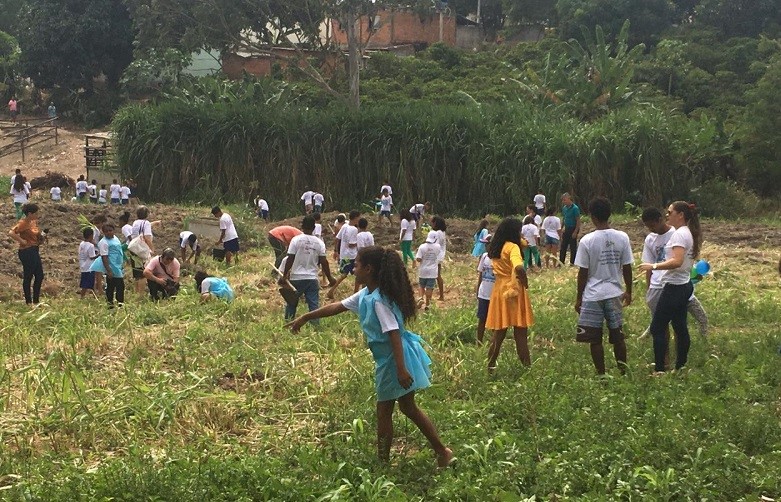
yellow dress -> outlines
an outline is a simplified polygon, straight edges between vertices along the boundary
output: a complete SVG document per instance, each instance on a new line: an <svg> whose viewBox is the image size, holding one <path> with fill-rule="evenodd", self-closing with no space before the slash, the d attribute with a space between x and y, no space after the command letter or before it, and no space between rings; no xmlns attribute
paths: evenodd
<svg viewBox="0 0 781 502"><path fill-rule="evenodd" d="M486 328L495 330L513 327L528 327L533 325L533 315L528 290L520 286L514 272L515 268L523 265L523 261L520 246L511 242L505 242L499 259L491 259L496 280L490 301L486 323Z"/></svg>

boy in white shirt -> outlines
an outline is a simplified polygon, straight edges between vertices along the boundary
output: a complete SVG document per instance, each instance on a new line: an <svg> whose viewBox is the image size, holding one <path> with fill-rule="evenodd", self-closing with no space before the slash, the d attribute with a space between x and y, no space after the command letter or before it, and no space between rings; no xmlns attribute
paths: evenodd
<svg viewBox="0 0 781 502"><path fill-rule="evenodd" d="M627 350L622 328L623 322L622 306L627 307L632 301L632 268L633 258L630 242L626 233L610 228L609 223L611 212L610 202L604 198L599 197L592 200L589 205L589 213L596 230L582 237L574 264L579 267L575 308L579 315L576 339L578 342L589 343L592 360L598 374L605 374L604 350L602 343L602 326L604 321L608 323L609 341L613 346L615 358L620 372L625 373L627 361ZM623 275L625 291L620 284Z"/></svg>
<svg viewBox="0 0 781 502"><path fill-rule="evenodd" d="M129 200L131 193L131 191L129 187L125 185L121 185L120 188L120 201L121 205L127 205L129 204Z"/></svg>
<svg viewBox="0 0 781 502"><path fill-rule="evenodd" d="M98 190L96 182L97 181L93 179L87 188L89 196L90 202L94 204L98 204Z"/></svg>
<svg viewBox="0 0 781 502"><path fill-rule="evenodd" d="M201 248L198 242L197 236L192 231L182 231L179 236L180 251L183 264L184 263L188 263L190 259L194 258L193 264L197 265L199 257L201 253ZM191 248L191 254L187 257L187 247Z"/></svg>
<svg viewBox="0 0 781 502"><path fill-rule="evenodd" d="M484 337L486 320L490 303L491 294L492 294L495 282L495 276L493 271L492 260L488 257L487 253L483 253L479 260L477 268L478 275L477 288L477 302L478 300L477 313L478 322L477 327L477 344L481 345ZM490 234L487 239L490 240Z"/></svg>
<svg viewBox="0 0 781 502"><path fill-rule="evenodd" d="M84 175L80 175L78 180L76 183L76 196L79 201L83 201L87 193L88 189L88 184L84 178Z"/></svg>
<svg viewBox="0 0 781 502"><path fill-rule="evenodd" d="M101 188L98 193L98 204L106 204L107 200L108 191L105 186L106 185L101 185Z"/></svg>
<svg viewBox="0 0 781 502"><path fill-rule="evenodd" d="M425 311L429 309L433 292L439 272L439 259L441 251L441 247L437 242L438 235L434 232L428 234L424 244L419 247L416 254L416 260L419 264L418 269L419 284L421 297L419 302L423 303Z"/></svg>
<svg viewBox="0 0 781 502"><path fill-rule="evenodd" d="M257 202L258 212L258 216L262 218L266 223L269 219L269 206L266 200L262 198L258 197Z"/></svg>
<svg viewBox="0 0 781 502"><path fill-rule="evenodd" d="M225 251L225 260L227 265L230 266L234 255L236 255L236 260L238 263L238 253L240 249L239 242L239 238L233 221L230 215L221 211L219 205L212 208L211 212L215 217L219 218L219 225L221 232L220 238L214 245L222 244Z"/></svg>
<svg viewBox="0 0 781 502"><path fill-rule="evenodd" d="M110 196L110 200L111 204L121 204L121 186L115 178L109 188Z"/></svg>
<svg viewBox="0 0 781 502"><path fill-rule="evenodd" d="M314 192L310 190L306 190L302 195L300 199L304 203L305 213L308 214L312 213L313 209L313 200Z"/></svg>
<svg viewBox="0 0 781 502"><path fill-rule="evenodd" d="M542 190L538 190L538 194L534 196L533 202L534 202L535 211L537 215L541 216L545 214L546 204L546 198L544 194L542 194Z"/></svg>
<svg viewBox="0 0 781 502"><path fill-rule="evenodd" d="M354 210L349 212L349 220L340 229L336 236L336 248L334 252L334 258L339 260L339 266L340 276L329 290L326 296L330 300L334 300L334 294L339 285L350 275L352 275L357 254L357 240L358 230L357 226L358 222L361 218L361 212ZM359 284L356 282L353 292L357 292Z"/></svg>
<svg viewBox="0 0 781 502"><path fill-rule="evenodd" d="M80 297L83 299L88 291L94 290L95 286L95 276L96 272L90 270L93 261L99 256L94 241L94 232L92 228L88 227L83 230L83 240L79 246L78 254L80 273Z"/></svg>
<svg viewBox="0 0 781 502"><path fill-rule="evenodd" d="M540 235L539 228L534 224L532 216L528 215L524 219L521 231L522 237L526 240L528 245L523 249L524 264L524 268L528 270L531 267L535 266L541 269L541 260L538 246L538 242Z"/></svg>
<svg viewBox="0 0 781 502"><path fill-rule="evenodd" d="M312 198L313 204L313 211L316 213L323 213L324 196L318 192L315 192Z"/></svg>
<svg viewBox="0 0 781 502"><path fill-rule="evenodd" d="M325 245L322 240L312 235L316 223L312 216L307 216L303 219L301 228L303 233L292 238L287 251L287 259L284 266L282 282L289 281L299 295L294 302L286 303L285 314L285 319L289 320L295 317L298 301L301 295L304 296L310 312L319 308L319 299L320 285L317 278L320 267L331 285L336 282L332 276L327 258ZM313 320L313 324L317 325L319 321Z"/></svg>
<svg viewBox="0 0 781 502"><path fill-rule="evenodd" d="M378 217L378 226L381 222L383 217L387 218L390 226L392 227L391 213L391 209L393 205L392 198L389 194L387 189L384 189L381 195L380 202L380 211Z"/></svg>
<svg viewBox="0 0 781 502"><path fill-rule="evenodd" d="M61 189L59 186L55 186L50 189L51 199L53 201L61 201Z"/></svg>
<svg viewBox="0 0 781 502"><path fill-rule="evenodd" d="M365 218L360 218L357 225L358 229L357 240L357 249L359 252L362 248L373 246L375 245L374 238L372 233L368 231L368 220Z"/></svg>

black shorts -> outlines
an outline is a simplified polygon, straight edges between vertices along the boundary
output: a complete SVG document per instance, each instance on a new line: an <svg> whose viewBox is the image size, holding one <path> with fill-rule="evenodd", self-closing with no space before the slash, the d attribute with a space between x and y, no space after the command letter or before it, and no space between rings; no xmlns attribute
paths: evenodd
<svg viewBox="0 0 781 502"><path fill-rule="evenodd" d="M228 241L223 241L223 246L224 250L233 253L238 253L240 249L239 244L239 240L240 239L236 238Z"/></svg>

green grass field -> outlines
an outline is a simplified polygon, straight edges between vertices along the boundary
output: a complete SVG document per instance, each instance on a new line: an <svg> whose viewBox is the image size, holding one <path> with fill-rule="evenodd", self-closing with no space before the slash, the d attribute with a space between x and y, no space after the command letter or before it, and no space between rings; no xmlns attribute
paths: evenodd
<svg viewBox="0 0 781 502"><path fill-rule="evenodd" d="M446 267L447 300L409 326L428 340L435 385L417 397L457 456L452 468L437 472L433 453L414 425L397 412L395 438L390 466L375 460L373 364L355 316L348 314L326 320L319 332L307 327L297 336L282 328L282 301L268 282L265 250L245 254L239 268L221 272L229 277L239 296L230 307L216 301L200 305L189 278L179 299L157 305L132 299L124 309L109 313L102 302L59 298L31 312L22 305L5 305L0 327L0 498L11 500L555 500L575 498L594 500L757 500L760 496L781 497L781 372L778 279L771 250L746 254L705 246L714 271L696 290L714 326L706 340L693 329L689 368L679 373L651 378L652 341L638 338L650 319L642 299L645 284L636 282L634 303L626 311L630 370L623 378L614 368L606 378L596 378L586 346L574 343L575 269L545 271L530 278L536 324L531 332L533 367L522 369L511 345L505 345L495 376L486 374L486 348L474 346L474 262L458 256Z"/></svg>

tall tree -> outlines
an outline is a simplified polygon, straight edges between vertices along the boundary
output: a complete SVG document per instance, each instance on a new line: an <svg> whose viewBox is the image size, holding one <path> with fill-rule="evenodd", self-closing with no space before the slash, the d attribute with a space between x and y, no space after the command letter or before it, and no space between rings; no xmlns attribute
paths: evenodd
<svg viewBox="0 0 781 502"><path fill-rule="evenodd" d="M132 46L133 38L132 25L128 11L120 0L28 0L19 16L19 42L22 52L21 61L24 73L33 79L36 85L43 88L58 86L71 89L83 88L88 91L92 91L94 78L104 75L110 84L116 84L125 68L132 59Z"/></svg>
<svg viewBox="0 0 781 502"><path fill-rule="evenodd" d="M565 40L571 38L581 39L581 26L585 26L589 32L593 32L594 28L598 25L602 26L606 34L614 38L618 35L625 20L630 20L632 29L629 35L629 45L643 43L650 48L660 40L662 32L669 28L674 23L676 11L673 3L669 0L558 0L556 7L561 35Z"/></svg>
<svg viewBox="0 0 781 502"><path fill-rule="evenodd" d="M356 108L359 106L359 76L363 41L359 38L357 26L361 17L371 14L379 7L373 0L127 0L138 30L138 43L141 48L165 48L174 47L182 50L215 49L222 51L244 51L259 54L268 54L287 59L327 92ZM349 91L346 96L333 87L310 59L307 49L327 51L336 49L320 36L322 24L328 19L335 19L347 30L349 77ZM424 0L402 1L384 1L382 6L417 6ZM282 56L271 49L280 46L295 49L292 56Z"/></svg>

